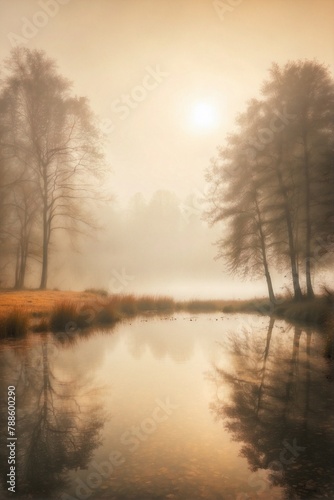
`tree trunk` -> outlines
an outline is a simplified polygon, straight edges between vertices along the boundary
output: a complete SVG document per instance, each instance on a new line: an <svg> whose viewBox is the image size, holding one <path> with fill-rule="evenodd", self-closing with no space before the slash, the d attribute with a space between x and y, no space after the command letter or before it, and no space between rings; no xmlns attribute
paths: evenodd
<svg viewBox="0 0 334 500"><path fill-rule="evenodd" d="M258 416L261 406L262 399L263 395L264 383L266 372L266 367L267 361L269 354L271 338L272 338L272 333L275 322L275 320L274 316L270 316L270 317L267 334L266 344L264 352L264 356L263 365L262 370L261 368L262 374L261 379L259 387L258 398L257 408L256 412L257 416Z"/></svg>
<svg viewBox="0 0 334 500"><path fill-rule="evenodd" d="M268 290L269 298L272 305L276 304L276 300L274 292L272 283L271 276L268 269L266 269L265 272L266 281Z"/></svg>
<svg viewBox="0 0 334 500"><path fill-rule="evenodd" d="M305 273L306 277L307 297L312 298L314 297L314 293L312 285L311 274L311 225L310 204L311 200L310 191L310 184L309 161L308 151L307 136L305 132L303 137L304 153L304 162L305 188L305 207L306 223L305 246Z"/></svg>
<svg viewBox="0 0 334 500"><path fill-rule="evenodd" d="M48 360L47 343L44 341L42 345L43 359L43 420L45 424L47 422L48 414L48 401L49 379L49 365Z"/></svg>
<svg viewBox="0 0 334 500"><path fill-rule="evenodd" d="M294 379L297 379L299 356L300 339L302 331L301 328L296 326L294 332L293 347L292 358L289 364L289 371L286 386L285 400L284 419L285 420L287 419L289 411L289 406L293 398L292 396L293 390Z"/></svg>
<svg viewBox="0 0 334 500"><path fill-rule="evenodd" d="M306 358L305 369L306 367L305 390L305 402L304 421L304 425L307 430L307 428L308 416L310 408L310 401L311 379L311 340L312 334L311 330L306 332L307 337Z"/></svg>
<svg viewBox="0 0 334 500"><path fill-rule="evenodd" d="M48 265L48 257L49 235L50 233L48 217L48 193L47 170L47 166L42 164L43 178L43 229L42 227L43 234L42 257L42 269L40 285L39 289L46 289L47 285Z"/></svg>
<svg viewBox="0 0 334 500"><path fill-rule="evenodd" d="M20 269L21 251L20 245L18 244L16 253L16 257L15 274L15 281L14 288L17 289L19 288L19 281Z"/></svg>
<svg viewBox="0 0 334 500"><path fill-rule="evenodd" d="M39 289L46 289L47 284L48 262L48 234L47 236L48 231L47 222L45 213L43 213L43 238L42 259L42 271L40 285Z"/></svg>
<svg viewBox="0 0 334 500"><path fill-rule="evenodd" d="M264 269L265 276L267 285L269 298L272 305L274 305L276 300L273 288L271 276L269 270L268 260L267 257L266 246L265 235L263 229L263 224L260 210L259 205L257 199L257 194L255 189L255 195L254 197L257 215L258 219L258 223L260 238L261 250Z"/></svg>
<svg viewBox="0 0 334 500"><path fill-rule="evenodd" d="M276 163L276 171L278 179L280 190L282 194L284 202L284 211L287 229L290 261L291 266L292 280L294 292L294 298L299 301L302 297L302 294L299 281L299 277L294 240L292 220L289 205L288 197L285 186L283 180L282 173L280 169L281 158L279 158Z"/></svg>
<svg viewBox="0 0 334 500"><path fill-rule="evenodd" d="M28 243L26 240L23 244L23 247L21 253L21 261L20 270L19 283L19 287L21 290L24 286L26 271L27 266L28 250Z"/></svg>

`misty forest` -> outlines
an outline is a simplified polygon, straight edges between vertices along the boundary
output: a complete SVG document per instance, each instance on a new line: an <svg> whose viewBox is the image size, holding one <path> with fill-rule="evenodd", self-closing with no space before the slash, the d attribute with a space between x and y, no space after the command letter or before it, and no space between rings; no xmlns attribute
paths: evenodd
<svg viewBox="0 0 334 500"><path fill-rule="evenodd" d="M202 1L193 7L197 27L203 26L200 13L216 17L205 27L208 45L191 46L197 36L180 10L181 25L171 16L181 48L172 47L161 23L148 27L144 38L153 55L158 40L172 64L145 64L131 91L122 86L132 63L122 45L119 58L112 37L133 42L138 22L146 24L138 5L126 22L106 24L101 13L112 7L125 16L120 2L72 3L42 0L33 18L23 17L21 35L6 33L12 45L0 64L0 498L7 499L15 492L17 500L300 500L334 498L333 358L334 354L334 79L331 67L309 50L292 50L293 57L274 43L257 60L260 71L250 72L246 55L213 59L220 38L249 29L237 16L253 15L242 2ZM65 25L59 24L67 44L63 60L52 44L56 38L61 48L60 31L52 35L53 27L67 19L66 8L79 14L77 26L88 26L89 15L97 15L109 44L101 46L98 31L87 34L90 45ZM217 100L196 100L191 112L187 105L206 80L206 68ZM98 111L109 84L112 89L112 121ZM256 20L262 37L270 25L281 44L285 40L279 28ZM31 35L45 11L48 16L46 29ZM289 36L306 44L306 33L289 28ZM260 41L249 41L254 59ZM175 76L172 66L182 60L182 70ZM256 0L268 14L275 8ZM183 108L175 88L180 89L185 103ZM187 108L191 122L181 121ZM219 31L229 17L231 26Z"/></svg>
<svg viewBox="0 0 334 500"><path fill-rule="evenodd" d="M1 103L1 257L2 285L20 289L33 280L42 289L47 288L50 263L63 241L80 236L95 237L103 218L102 229L109 236L94 250L95 258L102 252L121 253L124 257L123 266L129 268L133 252L153 267L153 272L159 272L157 268L173 273L169 267L174 262L179 272L182 266L189 272L184 261L191 258L193 267L211 254L202 250L212 242L212 235L199 223L201 218L215 225L220 224L217 245L217 256L232 274L237 273L242 277L266 279L269 300L275 304L275 292L272 279L273 272L285 275L284 283L295 299L314 297L314 289L319 287L317 271L325 269L330 272L334 217L333 189L334 185L333 135L334 111L334 83L328 70L316 61L290 62L281 67L274 63L262 85L262 99L252 99L238 117L236 126L227 137L206 173L207 189L180 202L174 194L164 190L158 191L147 204L139 192L119 215L112 207L112 194L102 186L109 171L103 157L103 136L89 106L88 98L71 95L71 85L57 70L56 64L44 52L17 48L6 62L7 75L2 82ZM84 250L89 253L89 243L81 241Z"/></svg>

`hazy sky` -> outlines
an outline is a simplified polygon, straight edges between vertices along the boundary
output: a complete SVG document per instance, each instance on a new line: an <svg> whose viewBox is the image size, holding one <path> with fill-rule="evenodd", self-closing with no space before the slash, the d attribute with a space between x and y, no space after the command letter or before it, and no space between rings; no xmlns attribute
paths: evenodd
<svg viewBox="0 0 334 500"><path fill-rule="evenodd" d="M290 59L316 59L333 68L334 54L334 0L229 0L234 6L228 7L228 0L67 0L0 0L1 60L9 55L12 43L21 40L30 48L41 48L57 61L61 72L74 82L74 92L89 97L93 109L100 117L108 137L107 154L112 171L111 186L121 202L139 190L148 196L157 189L169 189L182 196L191 191L204 190L203 174L218 145L223 143L225 134L232 128L236 114L242 110L247 99L257 95L272 61L283 63Z"/></svg>

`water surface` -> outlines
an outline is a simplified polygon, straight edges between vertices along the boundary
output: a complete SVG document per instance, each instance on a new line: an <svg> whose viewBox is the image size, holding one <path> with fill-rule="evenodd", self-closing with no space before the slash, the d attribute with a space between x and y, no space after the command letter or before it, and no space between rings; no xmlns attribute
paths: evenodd
<svg viewBox="0 0 334 500"><path fill-rule="evenodd" d="M333 479L333 387L331 367L324 357L325 339L322 333L257 316L212 314L196 316L180 314L171 317L139 318L125 322L108 331L87 332L80 335L30 335L26 340L1 343L1 430L2 496L7 498L6 400L7 385L15 385L17 397L17 498L117 500L134 499L177 499L181 500L212 499L235 499L334 498Z"/></svg>

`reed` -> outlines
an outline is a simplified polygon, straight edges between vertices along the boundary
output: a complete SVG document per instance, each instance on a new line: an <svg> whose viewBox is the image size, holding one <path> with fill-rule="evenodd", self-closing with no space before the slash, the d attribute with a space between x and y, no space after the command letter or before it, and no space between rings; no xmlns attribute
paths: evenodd
<svg viewBox="0 0 334 500"><path fill-rule="evenodd" d="M78 305L72 301L68 300L64 300L55 304L51 311L49 325L50 323L50 330L53 332L67 332L79 327L79 324L82 320L82 316L79 315L78 309Z"/></svg>
<svg viewBox="0 0 334 500"><path fill-rule="evenodd" d="M0 316L0 330L2 338L19 338L23 337L27 334L29 323L29 318L28 314L23 308L15 307L5 315Z"/></svg>

